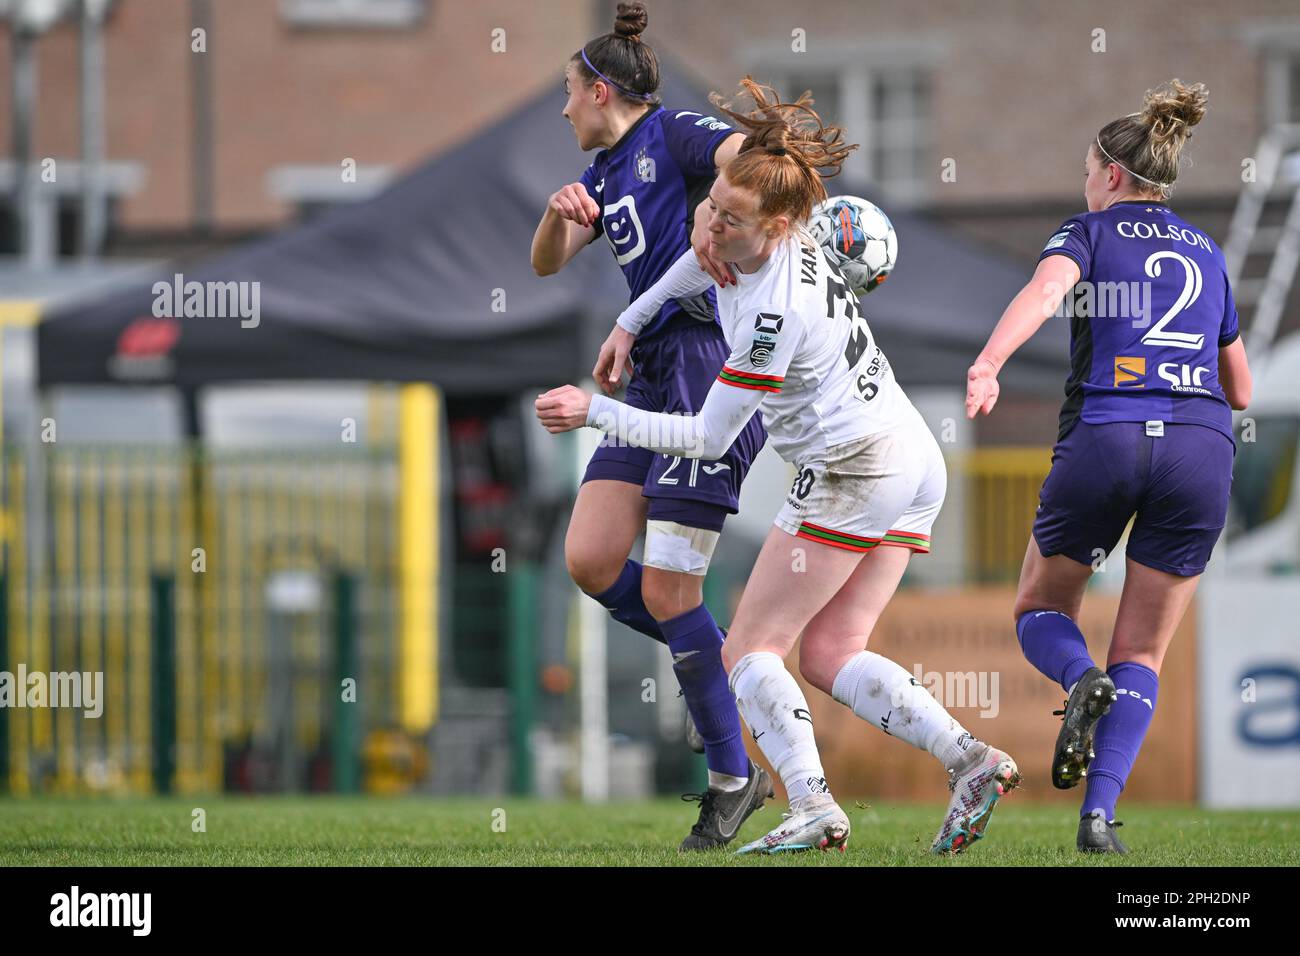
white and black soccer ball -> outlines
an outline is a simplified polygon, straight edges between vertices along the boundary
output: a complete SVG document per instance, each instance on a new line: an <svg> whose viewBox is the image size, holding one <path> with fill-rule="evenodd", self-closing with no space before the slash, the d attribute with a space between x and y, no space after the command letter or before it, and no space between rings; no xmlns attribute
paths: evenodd
<svg viewBox="0 0 1300 956"><path fill-rule="evenodd" d="M897 261L898 247L895 231L887 215L870 201L852 195L841 195L828 198L814 209L807 228L815 239L826 250L854 292L860 296L872 291L889 276Z"/></svg>

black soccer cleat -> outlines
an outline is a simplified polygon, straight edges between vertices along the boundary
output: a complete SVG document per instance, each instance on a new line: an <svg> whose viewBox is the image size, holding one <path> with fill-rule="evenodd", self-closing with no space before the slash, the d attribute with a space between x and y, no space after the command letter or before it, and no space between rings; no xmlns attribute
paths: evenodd
<svg viewBox="0 0 1300 956"><path fill-rule="evenodd" d="M762 768L750 761L748 782L740 790L729 792L710 790L700 793L682 795L682 800L701 803L699 818L679 847L680 851L704 850L722 847L735 838L746 819L764 804L764 800L775 797L770 775Z"/></svg>
<svg viewBox="0 0 1300 956"><path fill-rule="evenodd" d="M1114 821L1107 821L1101 811L1093 811L1080 819L1076 843L1077 848L1080 852L1091 853L1105 853L1125 854L1130 851L1118 838L1115 829L1124 824Z"/></svg>
<svg viewBox="0 0 1300 956"><path fill-rule="evenodd" d="M1093 667L1078 681L1067 699L1064 710L1054 711L1054 715L1062 716L1063 726L1057 738L1051 771L1052 785L1058 789L1071 789L1086 777L1088 765L1094 757L1093 747L1096 722L1106 714L1117 699L1116 689L1110 677L1101 668Z"/></svg>

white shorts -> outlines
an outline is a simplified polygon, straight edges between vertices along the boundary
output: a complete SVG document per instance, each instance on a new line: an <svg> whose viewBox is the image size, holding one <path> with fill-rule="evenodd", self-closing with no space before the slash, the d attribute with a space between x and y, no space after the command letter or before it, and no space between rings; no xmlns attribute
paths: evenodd
<svg viewBox="0 0 1300 956"><path fill-rule="evenodd" d="M865 552L883 544L904 547L924 554L931 550L930 534L946 494L946 468L939 446L918 412L913 419L885 432L833 446L817 459L799 463L797 477L774 524L789 534L854 552Z"/></svg>

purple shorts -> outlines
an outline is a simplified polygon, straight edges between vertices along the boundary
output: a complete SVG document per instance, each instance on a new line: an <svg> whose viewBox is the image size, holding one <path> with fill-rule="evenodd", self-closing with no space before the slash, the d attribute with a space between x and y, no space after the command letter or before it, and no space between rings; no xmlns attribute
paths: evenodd
<svg viewBox="0 0 1300 956"><path fill-rule="evenodd" d="M1231 439L1216 429L1196 424L1165 424L1163 437L1148 436L1143 422L1091 424L1080 421L1055 445L1051 470L1041 490L1033 534L1043 557L1061 554L1088 565L1101 553L1110 554L1131 518L1136 515L1126 548L1127 557L1153 569L1185 577L1202 574L1224 526L1231 487L1235 447Z"/></svg>
<svg viewBox="0 0 1300 956"><path fill-rule="evenodd" d="M716 461L681 458L617 444L617 440L606 437L590 459L583 480L619 480L643 486L643 496L649 498L648 519L673 521L692 527L720 532L727 515L737 513L740 485L767 437L757 412L724 456ZM648 340L636 343L631 354L635 370L624 401L635 408L668 413L697 413L730 353L719 325L685 317Z"/></svg>

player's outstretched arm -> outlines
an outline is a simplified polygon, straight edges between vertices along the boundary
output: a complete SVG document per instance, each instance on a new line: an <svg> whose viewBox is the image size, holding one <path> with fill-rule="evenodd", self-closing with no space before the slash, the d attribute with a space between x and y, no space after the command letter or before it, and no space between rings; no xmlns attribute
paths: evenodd
<svg viewBox="0 0 1300 956"><path fill-rule="evenodd" d="M990 414L1000 393L997 377L1006 361L1055 313L1066 293L1079 281L1080 269L1075 260L1063 255L1051 255L1041 260L1033 276L1007 307L984 348L968 371L966 409L968 419L979 413Z"/></svg>
<svg viewBox="0 0 1300 956"><path fill-rule="evenodd" d="M600 215L600 209L580 182L564 186L550 197L547 208L535 233L531 249L531 263L537 276L545 276L559 272L595 235L594 224Z"/></svg>
<svg viewBox="0 0 1300 956"><path fill-rule="evenodd" d="M600 429L624 444L670 455L715 460L725 454L760 405L765 393L715 382L697 415L685 415L650 412L570 386L563 386L539 396L535 404L539 422L552 433L568 431L587 425Z"/></svg>
<svg viewBox="0 0 1300 956"><path fill-rule="evenodd" d="M713 286L713 280L700 266L693 253L688 250L664 272L662 276L624 309L616 320L616 324L635 336L660 313L661 308L669 299L693 297L702 293Z"/></svg>
<svg viewBox="0 0 1300 956"><path fill-rule="evenodd" d="M616 321L616 325L601 348L593 369L593 378L605 394L611 395L616 388L622 373L626 369L630 376L633 370L629 357L631 349L642 328L660 313L663 305L671 298L682 298L698 295L713 284L687 251L664 274L659 280L628 306Z"/></svg>

